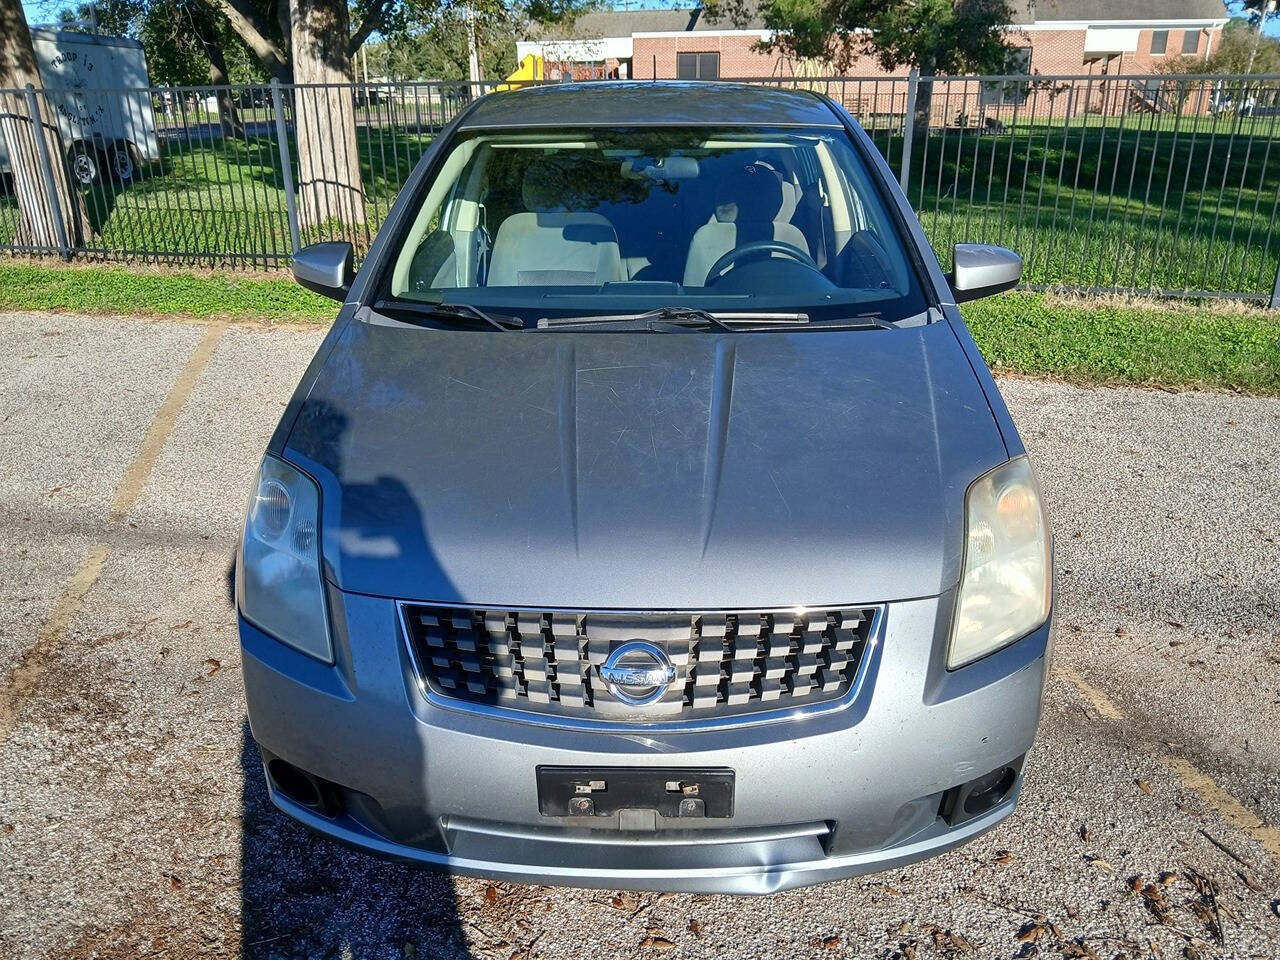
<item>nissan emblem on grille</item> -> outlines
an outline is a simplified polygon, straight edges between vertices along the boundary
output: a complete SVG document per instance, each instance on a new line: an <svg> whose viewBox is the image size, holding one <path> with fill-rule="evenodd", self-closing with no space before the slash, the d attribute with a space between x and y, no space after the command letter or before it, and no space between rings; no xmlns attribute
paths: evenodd
<svg viewBox="0 0 1280 960"><path fill-rule="evenodd" d="M882 608L801 608L783 611L723 611L649 614L461 608L402 602L400 610L411 665L425 694L443 704L534 712L553 719L648 723L716 718L729 722L740 716L838 707L852 695Z"/></svg>
<svg viewBox="0 0 1280 960"><path fill-rule="evenodd" d="M644 706L659 700L676 676L676 670L663 650L653 644L640 640L632 640L615 649L598 669L599 673L609 690L622 702L635 706Z"/></svg>

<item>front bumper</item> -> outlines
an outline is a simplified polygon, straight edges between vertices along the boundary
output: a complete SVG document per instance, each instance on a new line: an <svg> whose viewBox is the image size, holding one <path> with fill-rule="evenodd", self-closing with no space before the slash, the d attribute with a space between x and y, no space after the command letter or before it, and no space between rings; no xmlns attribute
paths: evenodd
<svg viewBox="0 0 1280 960"><path fill-rule="evenodd" d="M240 619L246 692L253 735L268 762L282 761L322 781L327 802L305 805L267 776L272 799L280 809L324 834L374 853L462 873L521 881L595 887L731 893L762 893L900 866L963 844L996 825L1014 809L1020 782L995 806L952 826L940 813L947 790L1008 764L1016 767L1035 737L1049 656L1049 623L1010 647L950 674L940 659L951 597L888 604L857 695L841 708L798 719L687 731L636 729L624 732L554 727L447 707L423 697L410 670L394 602L329 590L338 664L328 667L289 649ZM663 821L656 829L637 831L581 818L541 816L534 772L539 766L730 768L736 775L733 817L720 820Z"/></svg>

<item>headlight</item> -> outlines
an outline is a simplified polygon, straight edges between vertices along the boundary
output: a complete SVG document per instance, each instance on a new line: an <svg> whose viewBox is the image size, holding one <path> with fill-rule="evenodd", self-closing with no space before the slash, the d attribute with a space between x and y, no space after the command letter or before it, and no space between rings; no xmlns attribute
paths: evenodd
<svg viewBox="0 0 1280 960"><path fill-rule="evenodd" d="M948 670L960 667L984 656L1033 631L1048 619L1051 599L1050 534L1034 473L1024 455L985 474L971 485L966 495L966 544L963 570L947 659Z"/></svg>
<svg viewBox="0 0 1280 960"><path fill-rule="evenodd" d="M333 661L319 560L318 530L319 512L319 491L314 481L275 456L264 457L247 509L241 557L236 574L241 613L259 628L283 642L325 662Z"/></svg>

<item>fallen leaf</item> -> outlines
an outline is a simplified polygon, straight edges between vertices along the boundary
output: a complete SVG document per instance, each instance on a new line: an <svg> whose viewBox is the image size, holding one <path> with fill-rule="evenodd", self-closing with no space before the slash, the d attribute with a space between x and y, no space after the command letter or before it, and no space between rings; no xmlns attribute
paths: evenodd
<svg viewBox="0 0 1280 960"><path fill-rule="evenodd" d="M1100 857L1090 855L1085 858L1088 863L1096 869L1103 870L1114 874L1114 867L1107 861Z"/></svg>
<svg viewBox="0 0 1280 960"><path fill-rule="evenodd" d="M838 935L832 935L822 939L821 944L824 949L829 950L835 950L841 945L841 937Z"/></svg>
<svg viewBox="0 0 1280 960"><path fill-rule="evenodd" d="M1131 891L1135 893L1139 893L1144 885L1144 881L1141 875L1134 875L1129 880L1129 886Z"/></svg>
<svg viewBox="0 0 1280 960"><path fill-rule="evenodd" d="M675 949L676 944L669 940L662 937L657 937L647 936L640 943L641 948L648 948L664 952L670 951Z"/></svg>
<svg viewBox="0 0 1280 960"><path fill-rule="evenodd" d="M1143 779L1135 779L1135 783L1138 788L1145 793L1150 794L1152 793L1152 789L1149 783Z"/></svg>
<svg viewBox="0 0 1280 960"><path fill-rule="evenodd" d="M1078 940L1063 945L1061 949L1063 957L1075 958L1081 958L1081 960L1100 960L1096 952L1082 940Z"/></svg>
<svg viewBox="0 0 1280 960"><path fill-rule="evenodd" d="M1140 892L1144 902L1160 924L1169 925L1172 914L1172 908L1167 899L1158 887L1153 884L1148 884Z"/></svg>
<svg viewBox="0 0 1280 960"><path fill-rule="evenodd" d="M702 928L700 923L697 919L691 918L688 924L688 930L696 939L702 939Z"/></svg>
<svg viewBox="0 0 1280 960"><path fill-rule="evenodd" d="M1028 922L1021 930L1016 938L1018 943L1032 943L1038 940L1045 931L1045 929L1041 924L1033 922Z"/></svg>
<svg viewBox="0 0 1280 960"><path fill-rule="evenodd" d="M1162 871L1159 877L1159 882L1164 886L1169 886L1176 882L1177 878L1177 874L1170 871Z"/></svg>
<svg viewBox="0 0 1280 960"><path fill-rule="evenodd" d="M213 658L209 658L204 661L204 665L210 668L206 676L212 676L218 672L222 666L220 660Z"/></svg>
<svg viewBox="0 0 1280 960"><path fill-rule="evenodd" d="M1010 850L997 850L994 859L994 863L1001 866L1008 865L1016 859Z"/></svg>
<svg viewBox="0 0 1280 960"><path fill-rule="evenodd" d="M1265 890L1252 871L1246 867L1237 874L1246 887L1255 892L1262 892Z"/></svg>
<svg viewBox="0 0 1280 960"><path fill-rule="evenodd" d="M491 905L497 903L499 896L496 886L491 884L486 887L484 895L486 902Z"/></svg>

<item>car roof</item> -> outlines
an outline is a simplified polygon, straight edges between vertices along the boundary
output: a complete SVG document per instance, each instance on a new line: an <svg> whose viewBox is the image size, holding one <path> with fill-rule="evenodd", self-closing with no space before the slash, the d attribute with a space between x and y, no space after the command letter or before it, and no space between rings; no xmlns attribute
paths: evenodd
<svg viewBox="0 0 1280 960"><path fill-rule="evenodd" d="M823 99L809 91L781 89L765 85L711 82L647 81L596 82L542 85L488 95L480 99L461 121L460 129L596 126L622 127L707 125L761 127L791 126L842 127L841 120Z"/></svg>

